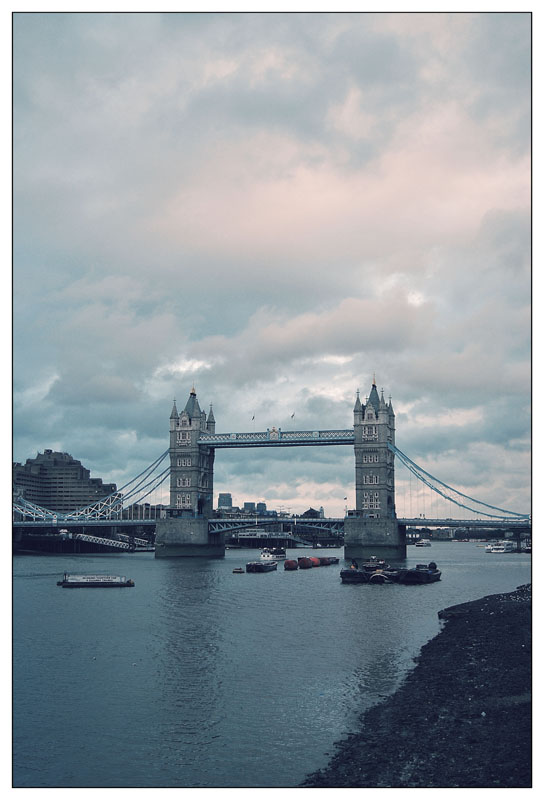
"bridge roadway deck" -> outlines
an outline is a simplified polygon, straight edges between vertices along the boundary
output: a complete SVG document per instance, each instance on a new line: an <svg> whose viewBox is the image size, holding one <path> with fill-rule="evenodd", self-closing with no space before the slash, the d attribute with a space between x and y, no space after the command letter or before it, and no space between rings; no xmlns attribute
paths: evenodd
<svg viewBox="0 0 544 800"><path fill-rule="evenodd" d="M415 518L399 518L398 523L410 527L423 527L480 528L524 530L531 531L531 521L523 520L495 519L480 519L476 520L456 519L445 519L417 517ZM343 528L344 518L306 518L296 517L242 518L212 518L208 521L216 530L227 529L231 527L264 527L280 523L289 523L293 525L300 525L336 529ZM13 522L13 527L33 527L46 529L81 528L93 528L110 527L129 528L141 526L148 527L156 525L156 519L127 520L107 519L99 520L81 520L59 521L55 524L50 521L34 521L30 520Z"/></svg>

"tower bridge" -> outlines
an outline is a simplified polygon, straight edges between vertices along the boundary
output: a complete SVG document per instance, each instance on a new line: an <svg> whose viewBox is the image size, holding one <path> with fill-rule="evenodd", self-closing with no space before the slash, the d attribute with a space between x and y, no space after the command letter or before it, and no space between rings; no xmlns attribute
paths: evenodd
<svg viewBox="0 0 544 800"><path fill-rule="evenodd" d="M389 558L403 558L406 554L405 521L397 518L395 503L395 455L421 481L446 498L450 487L428 474L397 449L395 443L395 416L391 400L385 401L383 391L379 395L374 379L370 393L364 405L357 391L353 414L353 427L348 429L323 429L304 431L284 431L275 427L259 432L217 433L212 405L207 415L201 409L193 386L183 411L178 412L175 400L170 417L170 503L167 519L157 520L156 537L156 557L165 557L206 554L221 555L224 551L220 527L213 518L213 471L216 450L231 448L323 446L351 445L355 450L355 508L348 513L343 521L345 556L349 558L374 554ZM524 520L525 516L484 504L489 517ZM466 509L471 499L459 493L455 502Z"/></svg>
<svg viewBox="0 0 544 800"><path fill-rule="evenodd" d="M213 482L215 450L232 448L323 446L351 445L355 450L355 508L348 511L343 519L304 520L304 524L315 524L334 532L343 531L346 558L376 555L392 559L404 558L406 551L406 526L453 527L474 526L530 532L530 515L509 511L474 499L445 484L420 467L395 446L395 417L391 400L387 403L374 382L364 405L357 392L353 413L353 427L348 429L321 429L302 431L287 431L274 427L259 432L217 433L212 405L208 414L201 410L194 386L183 410L179 413L174 400L169 422L170 434L169 448L142 472L114 493L87 507L62 514L36 506L19 496L13 503L14 520L20 525L67 525L129 523L123 508L137 496L139 503L169 480L169 504L157 520L134 520L134 524L155 526L155 557L223 556L225 530L248 526L248 520L220 520L215 517L213 509ZM396 457L417 481L458 508L478 513L483 519L471 521L433 516L397 516L395 497L395 461Z"/></svg>

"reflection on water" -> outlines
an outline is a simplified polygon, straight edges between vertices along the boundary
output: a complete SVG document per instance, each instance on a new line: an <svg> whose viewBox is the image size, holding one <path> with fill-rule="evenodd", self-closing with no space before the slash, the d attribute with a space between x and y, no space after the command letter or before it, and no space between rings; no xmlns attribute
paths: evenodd
<svg viewBox="0 0 544 800"><path fill-rule="evenodd" d="M423 644L440 630L436 612L446 606L515 587L530 580L530 558L522 554L492 556L470 543L433 545L432 556L443 570L443 581L423 587L342 585L338 576L342 564L303 571L237 575L231 569L255 558L255 551L228 551L225 559L155 560L152 554L72 557L17 557L14 561L13 605L14 631L14 781L16 786L158 787L177 786L295 786L311 771L325 765L333 743L355 727L359 713L396 689ZM62 590L55 583L63 571L124 573L136 580L134 590ZM421 554L409 551L408 564L421 560Z"/></svg>

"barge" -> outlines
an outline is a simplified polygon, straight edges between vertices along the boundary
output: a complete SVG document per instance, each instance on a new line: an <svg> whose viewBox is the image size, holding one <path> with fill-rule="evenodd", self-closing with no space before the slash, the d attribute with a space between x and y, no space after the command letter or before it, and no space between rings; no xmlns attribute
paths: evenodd
<svg viewBox="0 0 544 800"><path fill-rule="evenodd" d="M275 559L270 561L248 562L246 565L246 573L258 573L269 572L277 569L278 563Z"/></svg>
<svg viewBox="0 0 544 800"><path fill-rule="evenodd" d="M123 576L99 575L71 575L64 573L62 580L57 582L57 585L66 588L109 588L134 587L134 581Z"/></svg>

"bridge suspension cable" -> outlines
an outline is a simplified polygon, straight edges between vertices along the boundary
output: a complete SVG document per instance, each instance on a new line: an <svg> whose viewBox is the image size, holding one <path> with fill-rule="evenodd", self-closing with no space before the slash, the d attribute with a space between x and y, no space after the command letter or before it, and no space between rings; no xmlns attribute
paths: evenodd
<svg viewBox="0 0 544 800"><path fill-rule="evenodd" d="M415 477L441 496L464 509L490 517L504 519L504 515L518 520L529 519L530 515L511 511L497 507L471 497L449 486L439 479L429 473L414 462L394 445L388 442L388 447L399 459ZM458 500L455 496L462 498L481 507L481 506L503 513L499 514L490 513L480 508L474 508Z"/></svg>

